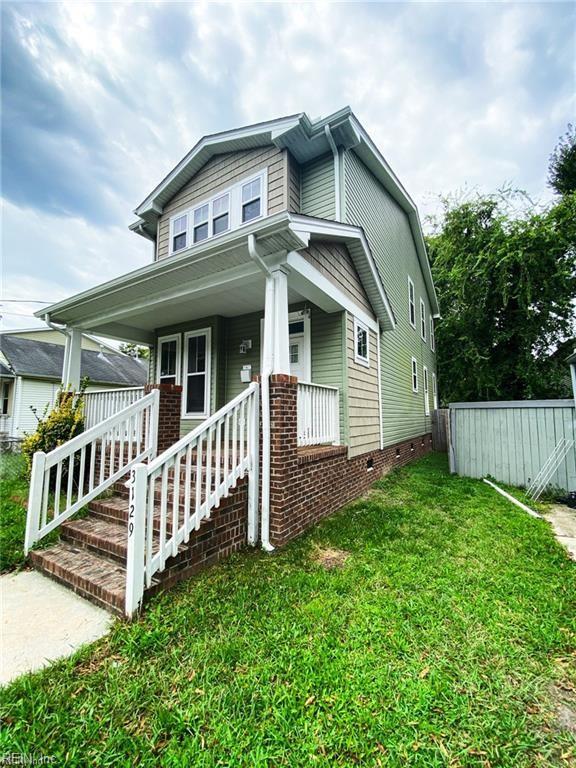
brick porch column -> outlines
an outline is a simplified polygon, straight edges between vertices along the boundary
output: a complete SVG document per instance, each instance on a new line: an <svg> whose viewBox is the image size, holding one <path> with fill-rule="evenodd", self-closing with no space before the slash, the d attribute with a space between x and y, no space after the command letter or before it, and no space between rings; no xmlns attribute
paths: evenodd
<svg viewBox="0 0 576 768"><path fill-rule="evenodd" d="M290 538L292 491L292 484L297 478L298 459L297 452L297 378L286 374L271 374L270 379L271 460L270 494L270 541L273 546L280 546Z"/></svg>
<svg viewBox="0 0 576 768"><path fill-rule="evenodd" d="M158 453L161 453L175 443L180 438L180 430L181 408L182 386L169 384L147 384L144 389L145 395L157 388L160 392L158 428Z"/></svg>

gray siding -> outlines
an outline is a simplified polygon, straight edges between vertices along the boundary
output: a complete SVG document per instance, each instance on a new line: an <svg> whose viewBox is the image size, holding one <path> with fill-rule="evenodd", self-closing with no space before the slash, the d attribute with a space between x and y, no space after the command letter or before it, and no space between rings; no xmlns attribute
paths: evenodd
<svg viewBox="0 0 576 768"><path fill-rule="evenodd" d="M369 331L369 367L360 364L355 361L354 326L354 317L347 313L346 330L346 352L348 404L349 444L349 456L354 456L380 448L380 435L378 389L377 343L376 333Z"/></svg>
<svg viewBox="0 0 576 768"><path fill-rule="evenodd" d="M517 486L527 486L536 476L560 440L564 439L576 441L576 412L570 401L550 401L540 406L519 402L510 403L508 407L491 407L491 403L477 404L472 407L464 406L450 409L452 421L451 439L455 460L455 469L459 475L479 478L489 475L498 481ZM576 454L573 446L550 479L550 486L568 491L576 490Z"/></svg>
<svg viewBox="0 0 576 768"><path fill-rule="evenodd" d="M366 234L396 318L396 329L381 334L381 351L384 443L388 445L431 431L431 418L425 415L423 384L423 366L427 366L429 373L429 388L430 410L432 410L432 373L436 371L435 354L430 350L429 329L430 305L407 216L355 154L350 150L345 157L346 219L348 223L362 226ZM415 283L416 314L416 330L410 325L408 317L408 275ZM426 311L427 325L426 341L421 340L419 322L419 297L424 299ZM411 359L413 355L417 360L419 379L419 392L413 394L411 380Z"/></svg>
<svg viewBox="0 0 576 768"><path fill-rule="evenodd" d="M299 252L329 280L350 297L358 306L366 311L370 316L374 317L373 311L351 258L345 245L331 242L318 242Z"/></svg>
<svg viewBox="0 0 576 768"><path fill-rule="evenodd" d="M334 171L334 159L332 154L328 154L301 166L300 172L301 186L301 213L309 216L334 220L335 216Z"/></svg>
<svg viewBox="0 0 576 768"><path fill-rule="evenodd" d="M288 160L288 211L295 213L300 213L301 209L300 173L300 169L298 164L294 159L290 153L288 153L287 162Z"/></svg>
<svg viewBox="0 0 576 768"><path fill-rule="evenodd" d="M183 187L165 207L158 225L157 259L169 256L169 218L178 212L183 211L263 168L268 168L268 198L267 202L269 215L287 209L287 177L288 153L271 146L251 150L247 150L215 156Z"/></svg>

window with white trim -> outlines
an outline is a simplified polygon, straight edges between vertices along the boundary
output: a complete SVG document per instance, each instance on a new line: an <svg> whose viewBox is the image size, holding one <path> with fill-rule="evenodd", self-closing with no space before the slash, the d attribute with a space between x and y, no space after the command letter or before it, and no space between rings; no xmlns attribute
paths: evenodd
<svg viewBox="0 0 576 768"><path fill-rule="evenodd" d="M417 394L418 391L418 373L417 362L416 358L412 357L411 361L412 369L412 391Z"/></svg>
<svg viewBox="0 0 576 768"><path fill-rule="evenodd" d="M420 302L420 312L421 334L421 338L426 342L426 313L424 300L421 297Z"/></svg>
<svg viewBox="0 0 576 768"><path fill-rule="evenodd" d="M415 299L415 293L414 284L410 277L408 277L408 298L409 320L410 323L413 328L416 328Z"/></svg>
<svg viewBox="0 0 576 768"><path fill-rule="evenodd" d="M368 367L370 366L369 357L369 333L368 329L365 325L355 318L354 331L354 338L355 362Z"/></svg>
<svg viewBox="0 0 576 768"><path fill-rule="evenodd" d="M432 376L432 380L433 400L433 404L434 410L438 410L438 401L437 384L436 375L433 371Z"/></svg>
<svg viewBox="0 0 576 768"><path fill-rule="evenodd" d="M9 394L10 382L5 382L1 383L0 390L0 415L8 415L9 411Z"/></svg>
<svg viewBox="0 0 576 768"><path fill-rule="evenodd" d="M257 173L199 203L188 210L179 213L170 219L170 254L175 254L195 244L238 228L267 214L266 198L267 182L267 170L263 169Z"/></svg>
<svg viewBox="0 0 576 768"><path fill-rule="evenodd" d="M159 383L164 384L179 384L180 376L180 335L172 335L174 336L160 337L158 340L157 365L157 378Z"/></svg>
<svg viewBox="0 0 576 768"><path fill-rule="evenodd" d="M209 413L210 369L210 329L203 329L196 331L191 331L185 334L184 339L183 402L183 417L207 417Z"/></svg>
<svg viewBox="0 0 576 768"><path fill-rule="evenodd" d="M429 321L430 323L430 342L431 350L435 352L435 336L434 319L431 313Z"/></svg>
<svg viewBox="0 0 576 768"><path fill-rule="evenodd" d="M430 415L429 392L429 387L428 370L426 366L423 366L423 377L424 397L425 415L428 416Z"/></svg>

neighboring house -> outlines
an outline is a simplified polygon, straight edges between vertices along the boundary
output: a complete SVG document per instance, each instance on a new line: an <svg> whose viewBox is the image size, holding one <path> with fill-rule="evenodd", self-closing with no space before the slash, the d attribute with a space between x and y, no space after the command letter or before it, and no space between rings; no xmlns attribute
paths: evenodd
<svg viewBox="0 0 576 768"><path fill-rule="evenodd" d="M204 466L221 463L219 443L212 454L212 440L236 440L221 435L218 418L255 377L261 376L262 460L246 464L260 473L261 498L258 502L251 474L248 508L258 508L262 546L279 545L365 489L377 475L430 449L431 414L438 404L434 324L438 305L416 206L349 107L317 121L303 113L204 137L136 208L137 221L129 228L154 244L151 264L53 305L36 314L68 330L68 379L78 379L78 347L81 331L151 346L149 384L160 386L159 452L171 447L177 439L200 427L198 454L207 449ZM220 487L212 498L196 513L208 515L220 503ZM255 541L254 520L250 517L247 540ZM218 411L203 432L199 425ZM245 414L238 417L241 431L246 425Z"/></svg>
<svg viewBox="0 0 576 768"><path fill-rule="evenodd" d="M33 409L41 416L46 407L53 405L58 390L61 384L65 350L65 337L61 332L50 329L29 329L31 330L0 332L0 434L12 438L21 438L26 433L34 431L37 421ZM82 353L81 376L89 379L88 392L123 387L143 387L147 377L147 365L119 352L111 346L88 335L82 335Z"/></svg>

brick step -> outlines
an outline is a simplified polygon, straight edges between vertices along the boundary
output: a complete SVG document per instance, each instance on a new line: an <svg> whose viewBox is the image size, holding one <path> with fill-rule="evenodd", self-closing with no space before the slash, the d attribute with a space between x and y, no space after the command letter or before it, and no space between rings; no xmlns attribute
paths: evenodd
<svg viewBox="0 0 576 768"><path fill-rule="evenodd" d="M35 568L62 584L68 587L81 596L112 612L122 615L124 611L126 578L126 571L123 566L105 557L66 541L62 541L46 549L33 551L30 554L31 561Z"/></svg>
<svg viewBox="0 0 576 768"><path fill-rule="evenodd" d="M88 550L107 557L125 565L127 554L127 527L125 521L118 521L107 519L92 514L84 518L64 523L60 529L62 539L69 542L77 547L82 547Z"/></svg>
<svg viewBox="0 0 576 768"><path fill-rule="evenodd" d="M126 537L126 527L128 519L128 503L126 498L120 497L112 497L112 498L89 503L90 516L84 519L96 518L106 524L114 525L122 529L124 537ZM155 535L159 534L160 530L160 511L159 507L155 507L154 515L153 530ZM169 536L172 531L172 504L170 503L167 509L166 531ZM179 524L183 522L184 518L184 508L182 503L179 509ZM77 529L79 523L84 521L77 521L75 525ZM116 535L116 531L110 533ZM226 499L222 499L223 504Z"/></svg>

